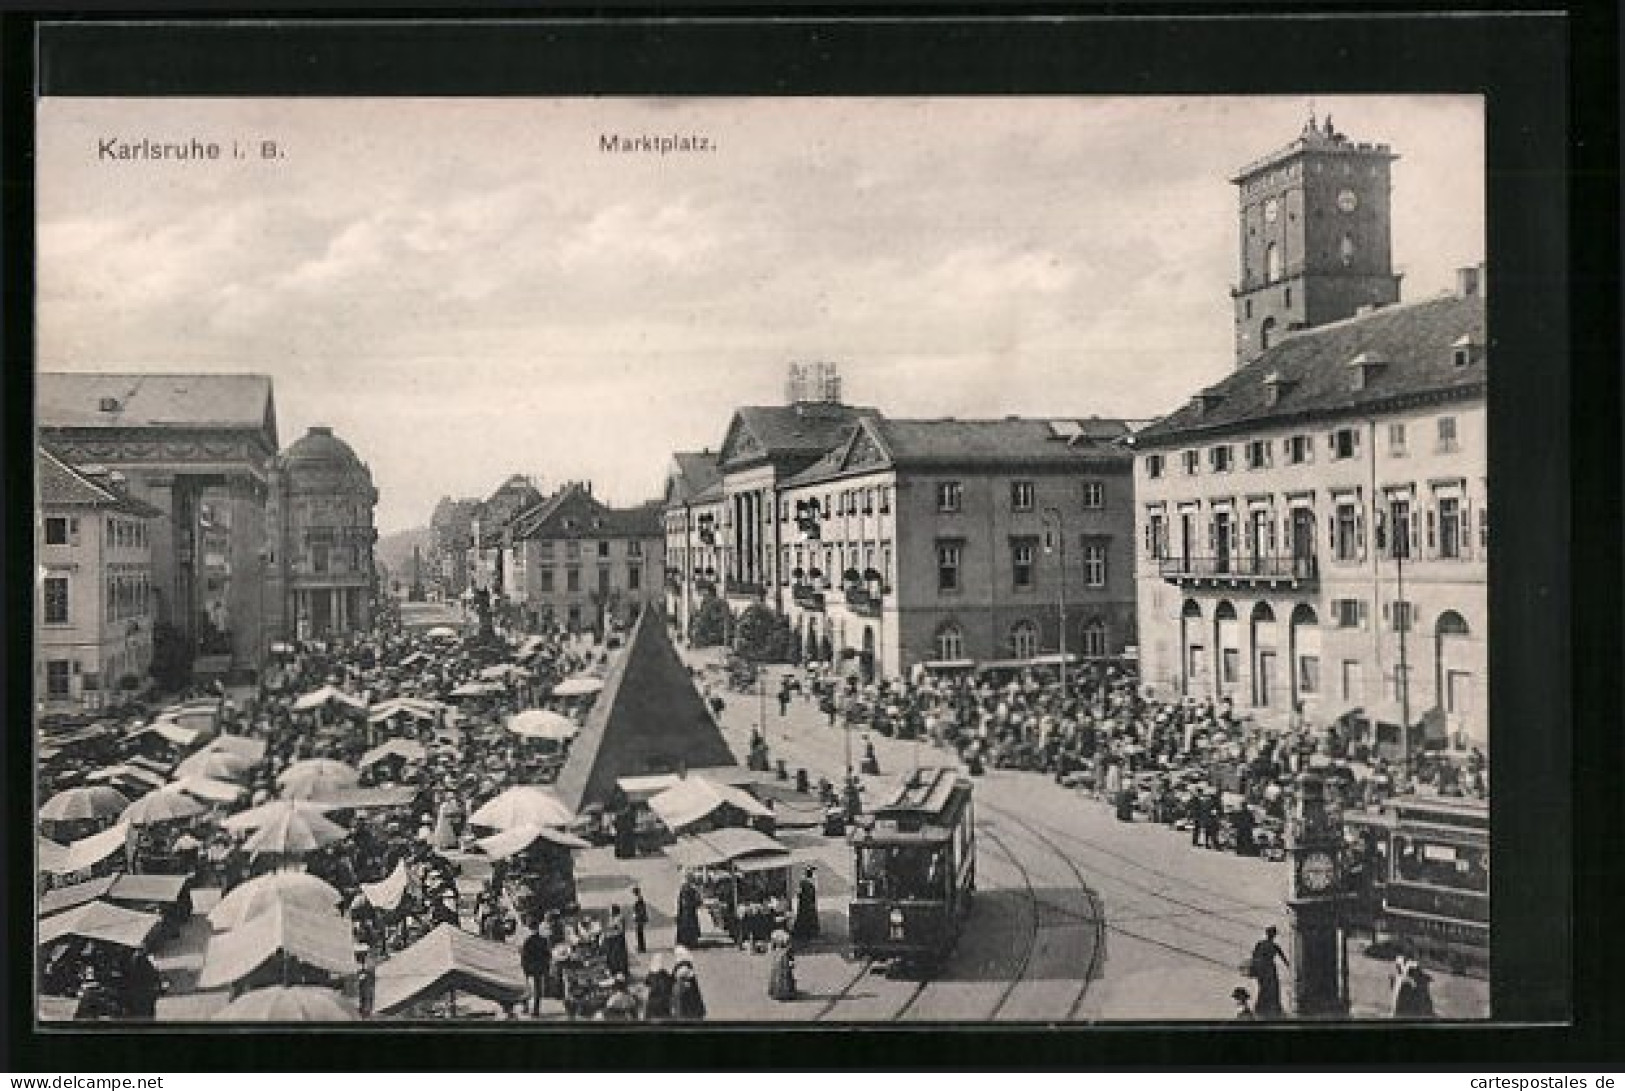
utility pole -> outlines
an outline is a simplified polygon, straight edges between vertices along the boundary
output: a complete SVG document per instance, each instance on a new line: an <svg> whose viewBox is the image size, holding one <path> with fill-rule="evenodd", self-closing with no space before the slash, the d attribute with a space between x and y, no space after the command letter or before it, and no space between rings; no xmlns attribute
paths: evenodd
<svg viewBox="0 0 1625 1091"><path fill-rule="evenodd" d="M1067 666L1068 652L1066 606L1066 537L1064 527L1064 519L1058 508L1046 507L1042 513L1046 520L1053 518L1056 525L1056 537L1058 544L1058 568L1057 597L1059 628L1059 680L1063 702L1067 692Z"/></svg>

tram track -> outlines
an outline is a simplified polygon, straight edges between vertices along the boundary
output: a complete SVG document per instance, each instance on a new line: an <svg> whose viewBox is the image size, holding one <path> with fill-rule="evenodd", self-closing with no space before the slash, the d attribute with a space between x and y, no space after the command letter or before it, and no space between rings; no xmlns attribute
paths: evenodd
<svg viewBox="0 0 1625 1091"><path fill-rule="evenodd" d="M983 838L997 846L1018 873L1026 889L1028 899L1031 904L1032 924L1027 936L1026 946L1014 971L986 1018L990 1021L995 1019L1008 1002L1017 987L1025 978L1037 945L1038 935L1041 927L1040 920L1041 902L1029 871L1019 860L1003 839L985 828L980 832Z"/></svg>

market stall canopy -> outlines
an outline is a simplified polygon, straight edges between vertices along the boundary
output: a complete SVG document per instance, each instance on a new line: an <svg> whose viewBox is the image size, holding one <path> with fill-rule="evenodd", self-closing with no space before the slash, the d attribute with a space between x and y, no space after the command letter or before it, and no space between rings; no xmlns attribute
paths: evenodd
<svg viewBox="0 0 1625 1091"><path fill-rule="evenodd" d="M552 692L554 696L565 697L585 696L601 692L605 687L605 681L600 678L589 676L575 676L563 680L553 687Z"/></svg>
<svg viewBox="0 0 1625 1091"><path fill-rule="evenodd" d="M389 875L375 883L360 883L360 890L367 901L375 907L386 912L392 912L399 906L408 888L408 877L405 867L404 861L399 861Z"/></svg>
<svg viewBox="0 0 1625 1091"><path fill-rule="evenodd" d="M42 821L59 822L81 821L115 816L123 813L132 801L115 789L105 785L94 785L70 788L54 796L41 807L39 817Z"/></svg>
<svg viewBox="0 0 1625 1091"><path fill-rule="evenodd" d="M70 874L90 869L127 846L130 827L120 823L89 837L70 843L62 857L54 865L43 869L52 874Z"/></svg>
<svg viewBox="0 0 1625 1091"><path fill-rule="evenodd" d="M359 773L355 768L343 762L330 758L311 758L292 763L277 776L277 783L285 788L301 780L311 777L322 777L345 782L342 786L353 786L359 782Z"/></svg>
<svg viewBox="0 0 1625 1091"><path fill-rule="evenodd" d="M530 672L518 664L497 664L481 669L478 678L495 681L530 677Z"/></svg>
<svg viewBox="0 0 1625 1091"><path fill-rule="evenodd" d="M197 730L181 726L179 723L165 721L160 719L131 733L129 738L133 740L145 737L158 737L164 741L183 748L188 748L195 744L201 733Z"/></svg>
<svg viewBox="0 0 1625 1091"><path fill-rule="evenodd" d="M199 990L227 986L252 974L274 958L281 957L337 975L355 973L356 963L350 924L337 914L315 912L297 905L279 902L273 908L245 922L242 926L216 936L210 942L197 984Z"/></svg>
<svg viewBox="0 0 1625 1091"><path fill-rule="evenodd" d="M573 813L549 790L531 785L522 785L507 789L476 810L469 818L469 825L499 830L513 829L527 825L546 826L566 826L574 819Z"/></svg>
<svg viewBox="0 0 1625 1091"><path fill-rule="evenodd" d="M368 708L365 701L340 689L333 685L327 684L296 699L292 706L295 711L310 711L331 705L336 705L354 711L364 711Z"/></svg>
<svg viewBox="0 0 1625 1091"><path fill-rule="evenodd" d="M293 904L314 913L335 913L342 896L338 890L318 877L302 872L285 872L266 874L244 882L227 893L208 914L209 925L218 930L230 930L282 904Z"/></svg>
<svg viewBox="0 0 1625 1091"><path fill-rule="evenodd" d="M506 725L510 732L523 737L563 741L574 738L580 731L580 727L568 718L556 712L540 709L529 709L518 713L508 719Z"/></svg>
<svg viewBox="0 0 1625 1091"><path fill-rule="evenodd" d="M644 610L635 623L626 647L604 678L604 686L555 783L560 798L573 814L611 801L618 778L704 766L737 764L710 710L666 633L666 626L655 610Z"/></svg>
<svg viewBox="0 0 1625 1091"><path fill-rule="evenodd" d="M306 802L318 805L325 811L383 809L408 806L417 798L418 790L409 786L382 786L370 788L357 787L336 790Z"/></svg>
<svg viewBox="0 0 1625 1091"><path fill-rule="evenodd" d="M111 890L117 876L110 875L47 891L38 901L37 917L41 919L99 900Z"/></svg>
<svg viewBox="0 0 1625 1091"><path fill-rule="evenodd" d="M66 847L40 835L36 838L37 848L37 863L40 870L47 871L53 871L55 865L59 864L68 851Z"/></svg>
<svg viewBox="0 0 1625 1091"><path fill-rule="evenodd" d="M514 947L480 938L444 923L415 944L382 963L377 970L376 1012L390 1015L453 991L479 996L505 1005L515 1003L526 994L527 985Z"/></svg>
<svg viewBox="0 0 1625 1091"><path fill-rule="evenodd" d="M448 626L437 626L428 630L425 635L428 639L439 640L453 640L457 639L459 635L457 631Z"/></svg>
<svg viewBox="0 0 1625 1091"><path fill-rule="evenodd" d="M321 816L335 807L331 803L321 802L282 800L273 800L226 818L222 824L226 829L236 832L259 829L282 818L291 813L303 813Z"/></svg>
<svg viewBox="0 0 1625 1091"><path fill-rule="evenodd" d="M273 819L258 829L244 844L244 849L252 855L265 854L302 856L328 844L342 840L349 835L345 829L319 814L295 811Z"/></svg>
<svg viewBox="0 0 1625 1091"><path fill-rule="evenodd" d="M64 938L75 938L106 943L132 949L143 948L162 921L158 914L137 912L97 900L41 921L38 930L38 946L45 946Z"/></svg>
<svg viewBox="0 0 1625 1091"><path fill-rule="evenodd" d="M93 771L84 778L87 784L107 783L119 791L129 791L140 794L155 790L163 786L165 782L163 776L144 767L127 763Z"/></svg>
<svg viewBox="0 0 1625 1091"><path fill-rule="evenodd" d="M194 797L179 791L156 791L148 794L128 806L121 815L121 821L136 826L188 819L207 812L206 805Z"/></svg>
<svg viewBox="0 0 1625 1091"><path fill-rule="evenodd" d="M241 786L203 776L185 776L171 783L165 790L169 790L183 792L210 804L230 804L236 802L247 790Z"/></svg>
<svg viewBox="0 0 1625 1091"><path fill-rule="evenodd" d="M37 915L42 919L96 900L103 900L112 903L125 903L125 907L177 903L192 880L191 875L135 875L119 873L55 889L40 897Z"/></svg>
<svg viewBox="0 0 1625 1091"><path fill-rule="evenodd" d="M372 706L369 716L370 722L380 722L398 716L406 716L417 719L433 720L447 708L438 702L415 698L399 697L384 700Z"/></svg>
<svg viewBox="0 0 1625 1091"><path fill-rule="evenodd" d="M335 1022L354 1021L360 1018L359 1012L336 990L312 986L280 986L258 989L244 994L210 1017L213 1021L262 1022Z"/></svg>
<svg viewBox="0 0 1625 1091"><path fill-rule="evenodd" d="M366 752L359 763L362 768L396 757L410 762L421 762L427 759L427 751L423 744L413 739L392 739Z"/></svg>
<svg viewBox="0 0 1625 1091"><path fill-rule="evenodd" d="M264 759L267 749L267 740L247 736L226 734L218 736L206 745L206 750L235 754L251 763L256 764Z"/></svg>
<svg viewBox="0 0 1625 1091"><path fill-rule="evenodd" d="M715 784L703 778L691 776L649 800L649 807L662 822L675 833L710 817L725 807L735 808L748 816L770 817L773 812L743 790L729 786Z"/></svg>
<svg viewBox="0 0 1625 1091"><path fill-rule="evenodd" d="M666 855L681 866L687 868L720 867L751 858L791 857L791 849L757 830L741 828L729 828L684 836L664 851Z"/></svg>
<svg viewBox="0 0 1625 1091"><path fill-rule="evenodd" d="M682 776L676 773L667 773L638 776L619 777L616 783L619 791L630 803L643 803L681 782Z"/></svg>
<svg viewBox="0 0 1625 1091"><path fill-rule="evenodd" d="M493 696L503 692L503 687L495 683L479 681L461 683L449 693L451 697L460 698L472 698Z"/></svg>
<svg viewBox="0 0 1625 1091"><path fill-rule="evenodd" d="M201 734L213 733L217 726L219 703L218 699L203 699L198 701L188 702L163 710L155 720L159 723L168 722L175 726Z"/></svg>
<svg viewBox="0 0 1625 1091"><path fill-rule="evenodd" d="M527 851L540 842L573 850L587 850L592 846L580 838L556 829L532 824L527 824L506 830L477 842L477 847L488 856L494 859L503 859Z"/></svg>
<svg viewBox="0 0 1625 1091"><path fill-rule="evenodd" d="M178 777L198 776L218 780L238 781L244 779L253 763L241 755L227 751L206 748L190 756L176 766L175 772Z"/></svg>

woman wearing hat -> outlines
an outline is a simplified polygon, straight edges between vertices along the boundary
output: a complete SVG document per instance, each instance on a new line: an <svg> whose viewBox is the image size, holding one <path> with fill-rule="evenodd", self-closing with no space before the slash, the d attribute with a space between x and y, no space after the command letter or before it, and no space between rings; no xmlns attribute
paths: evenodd
<svg viewBox="0 0 1625 1091"><path fill-rule="evenodd" d="M798 885L795 914L792 932L796 939L807 940L815 938L819 935L820 929L817 902L817 891L814 881L815 867L808 865Z"/></svg>
<svg viewBox="0 0 1625 1091"><path fill-rule="evenodd" d="M675 953L675 965L673 974L672 1017L680 1021L702 1021L707 1016L706 1008L699 982L690 956L686 949L679 947Z"/></svg>
<svg viewBox="0 0 1625 1091"><path fill-rule="evenodd" d="M795 962L790 934L779 928L770 936L770 966L768 993L770 999L783 1002L795 999L798 992L795 976Z"/></svg>
<svg viewBox="0 0 1625 1091"><path fill-rule="evenodd" d="M674 981L672 972L666 968L665 956L657 953L653 958L645 982L644 1020L652 1022L665 1022L674 1015L672 1010Z"/></svg>

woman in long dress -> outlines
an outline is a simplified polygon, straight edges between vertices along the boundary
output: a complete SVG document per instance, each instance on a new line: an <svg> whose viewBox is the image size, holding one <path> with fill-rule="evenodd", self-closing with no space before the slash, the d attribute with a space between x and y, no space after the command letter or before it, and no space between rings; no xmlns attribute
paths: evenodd
<svg viewBox="0 0 1625 1091"><path fill-rule="evenodd" d="M701 899L699 892L692 883L685 883L679 893L676 921L676 942L678 946L690 947L697 946L700 937L699 911Z"/></svg>
<svg viewBox="0 0 1625 1091"><path fill-rule="evenodd" d="M771 999L782 1002L792 1000L797 996L797 986L794 971L795 964L790 935L781 929L772 934L771 940L768 994Z"/></svg>

